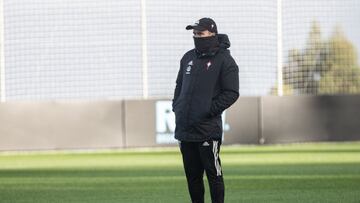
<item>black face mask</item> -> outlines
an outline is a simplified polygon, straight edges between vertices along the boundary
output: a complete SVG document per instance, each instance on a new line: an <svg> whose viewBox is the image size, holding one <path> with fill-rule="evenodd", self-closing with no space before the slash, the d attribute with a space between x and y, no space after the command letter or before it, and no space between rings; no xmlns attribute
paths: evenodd
<svg viewBox="0 0 360 203"><path fill-rule="evenodd" d="M204 37L194 37L194 41L195 47L197 51L203 54L206 53L208 53L216 51L219 47L219 45L218 36L214 35L216 36Z"/></svg>

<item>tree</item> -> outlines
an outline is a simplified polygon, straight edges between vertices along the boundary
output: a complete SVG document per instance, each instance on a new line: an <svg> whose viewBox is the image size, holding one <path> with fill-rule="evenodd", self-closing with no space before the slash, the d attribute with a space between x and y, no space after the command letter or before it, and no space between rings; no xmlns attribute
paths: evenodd
<svg viewBox="0 0 360 203"><path fill-rule="evenodd" d="M360 93L360 67L357 63L357 54L355 49L351 42L347 39L339 27L337 27L333 35L329 41L327 45L328 49L328 56L326 62L327 67L328 67L326 72L320 81L319 93L324 94L349 94Z"/></svg>
<svg viewBox="0 0 360 203"><path fill-rule="evenodd" d="M295 94L333 94L356 93L360 93L360 67L357 63L357 56L356 51L353 45L345 36L339 27L335 27L335 32L329 40L325 41L321 39L321 33L319 24L317 22L313 22L305 48L302 50L293 49L289 51L288 58L288 63L284 66L283 70L284 86L292 87Z"/></svg>
<svg viewBox="0 0 360 203"><path fill-rule="evenodd" d="M289 51L288 58L288 64L283 68L283 72L284 84L291 85L294 89L294 94L317 94L318 89L321 70L322 70L324 65L323 63L325 43L321 38L320 24L315 21L312 24L308 38L304 50L293 49Z"/></svg>
<svg viewBox="0 0 360 203"><path fill-rule="evenodd" d="M327 72L322 78L320 82L319 93L322 94L355 94L360 93L360 71L359 67L354 66L352 67L340 66L336 65L332 67L332 70Z"/></svg>

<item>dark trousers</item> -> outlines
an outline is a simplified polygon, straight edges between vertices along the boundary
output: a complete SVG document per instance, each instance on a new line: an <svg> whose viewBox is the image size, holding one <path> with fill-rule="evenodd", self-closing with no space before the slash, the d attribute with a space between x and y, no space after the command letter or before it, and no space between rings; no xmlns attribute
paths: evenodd
<svg viewBox="0 0 360 203"><path fill-rule="evenodd" d="M187 179L188 187L192 203L204 203L204 190L203 175L205 170L208 179L212 203L224 203L224 185L223 176L221 168L221 164L219 155L221 142L219 141L208 141L206 142L181 142L180 145L186 177Z"/></svg>

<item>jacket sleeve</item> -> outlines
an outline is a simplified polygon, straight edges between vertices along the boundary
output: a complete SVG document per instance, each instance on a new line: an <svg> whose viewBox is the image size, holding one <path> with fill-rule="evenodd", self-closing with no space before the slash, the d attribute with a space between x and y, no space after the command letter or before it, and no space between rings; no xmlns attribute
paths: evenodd
<svg viewBox="0 0 360 203"><path fill-rule="evenodd" d="M221 89L219 94L213 99L210 111L210 117L214 117L221 114L224 110L231 106L237 100L239 96L239 77L238 73L239 73L238 67L236 63L233 58L229 55L228 54L228 58L226 58L220 73L220 78L219 80Z"/></svg>
<svg viewBox="0 0 360 203"><path fill-rule="evenodd" d="M182 79L183 75L181 63L180 61L180 66L177 77L176 81L176 85L173 98L172 103L172 107L174 112L174 105L180 94L180 93L182 86Z"/></svg>

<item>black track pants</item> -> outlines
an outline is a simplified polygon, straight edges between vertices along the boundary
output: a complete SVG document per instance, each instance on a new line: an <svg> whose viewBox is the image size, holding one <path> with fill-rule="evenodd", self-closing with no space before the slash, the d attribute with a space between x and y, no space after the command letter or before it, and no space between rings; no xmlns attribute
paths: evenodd
<svg viewBox="0 0 360 203"><path fill-rule="evenodd" d="M224 184L219 154L220 150L220 141L207 141L205 142L181 142L180 145L186 177L187 179L188 187L192 203L204 203L204 191L203 174L205 169L209 184L212 203L224 203Z"/></svg>

